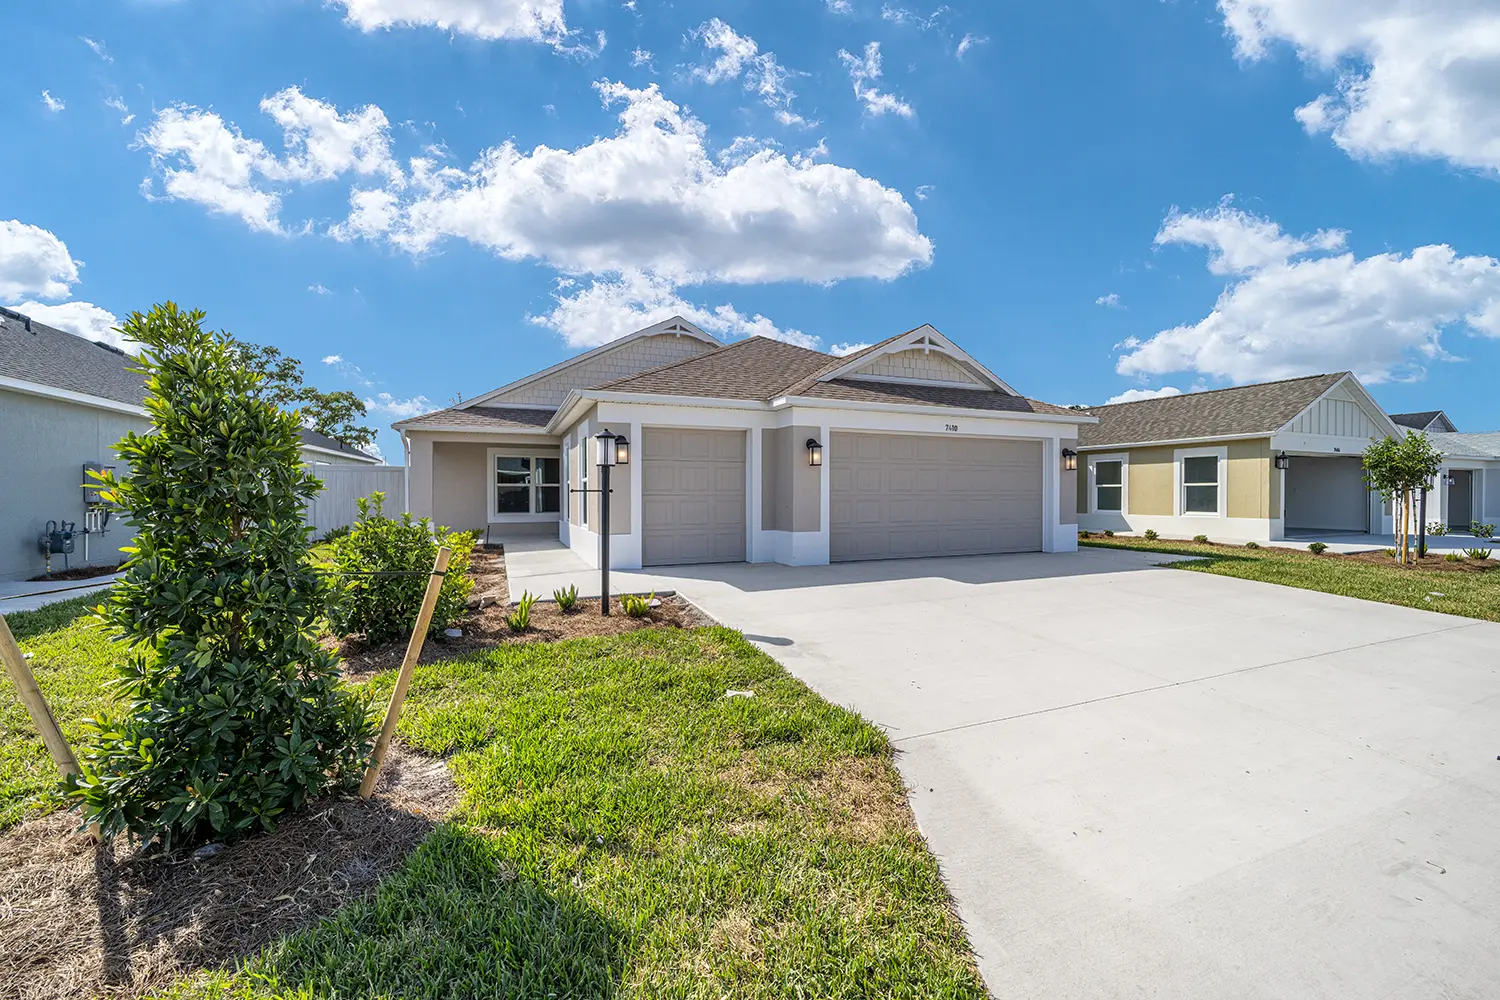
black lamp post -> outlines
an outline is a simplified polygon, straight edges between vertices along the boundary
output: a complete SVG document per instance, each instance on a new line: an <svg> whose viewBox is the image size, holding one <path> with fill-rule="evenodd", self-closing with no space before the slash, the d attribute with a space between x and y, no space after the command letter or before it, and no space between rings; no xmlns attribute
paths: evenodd
<svg viewBox="0 0 1500 1000"><path fill-rule="evenodd" d="M596 435L597 465L600 472L600 485L598 489L580 490L585 493L599 493L601 497L599 555L601 578L601 615L610 616L610 595L609 582L610 560L609 544L610 540L610 504L611 492L610 477L612 468L617 465L629 465L629 440L623 435L615 435L606 428Z"/></svg>

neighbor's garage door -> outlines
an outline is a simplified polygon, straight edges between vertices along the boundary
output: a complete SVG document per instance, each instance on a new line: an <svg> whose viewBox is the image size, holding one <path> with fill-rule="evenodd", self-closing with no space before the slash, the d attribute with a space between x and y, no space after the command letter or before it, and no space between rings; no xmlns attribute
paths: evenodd
<svg viewBox="0 0 1500 1000"><path fill-rule="evenodd" d="M647 428L643 428L642 481L644 532L642 557L643 565L661 565L742 561L746 560L745 434L741 432Z"/></svg>
<svg viewBox="0 0 1500 1000"><path fill-rule="evenodd" d="M830 553L832 561L1037 551L1042 548L1042 444L1038 442L928 436L834 433L829 464L831 494Z"/></svg>

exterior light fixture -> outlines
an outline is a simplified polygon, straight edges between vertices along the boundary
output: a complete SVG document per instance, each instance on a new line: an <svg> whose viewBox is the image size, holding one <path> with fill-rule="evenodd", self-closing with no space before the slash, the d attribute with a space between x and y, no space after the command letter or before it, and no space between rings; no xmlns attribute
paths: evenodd
<svg viewBox="0 0 1500 1000"><path fill-rule="evenodd" d="M823 463L823 447L815 438L808 438L805 445L808 453L808 463L810 467L821 467Z"/></svg>
<svg viewBox="0 0 1500 1000"><path fill-rule="evenodd" d="M617 455L615 445L617 437L606 428L594 437L597 443L597 464L601 467L613 467L617 462Z"/></svg>
<svg viewBox="0 0 1500 1000"><path fill-rule="evenodd" d="M1444 473L1441 478L1444 485L1451 487L1456 484L1456 478L1450 473Z"/></svg>
<svg viewBox="0 0 1500 1000"><path fill-rule="evenodd" d="M1275 469L1284 471L1290 468L1290 457L1283 451L1275 456Z"/></svg>
<svg viewBox="0 0 1500 1000"><path fill-rule="evenodd" d="M1063 466L1064 471L1072 472L1077 470L1077 460L1078 456L1076 451L1068 448L1064 448L1061 453Z"/></svg>
<svg viewBox="0 0 1500 1000"><path fill-rule="evenodd" d="M616 435L614 444L615 452L615 463L618 465L629 465L630 459L630 443L624 435Z"/></svg>

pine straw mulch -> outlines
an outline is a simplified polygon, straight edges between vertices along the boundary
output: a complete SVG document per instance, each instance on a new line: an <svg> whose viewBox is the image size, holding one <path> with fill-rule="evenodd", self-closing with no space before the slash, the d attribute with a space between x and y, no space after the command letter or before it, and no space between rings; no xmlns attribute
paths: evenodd
<svg viewBox="0 0 1500 1000"><path fill-rule="evenodd" d="M717 624L688 602L675 596L659 598L660 603L643 619L626 616L619 599L612 599L610 617L601 616L598 598L581 599L572 612L562 613L553 601L538 601L532 608L530 625L524 632L514 632L505 621L512 610L503 555L498 547L475 548L469 570L476 583L471 600L490 598L490 602L469 610L457 624L463 633L461 637L436 636L425 643L418 662L429 663L460 657L506 645L556 641L575 638L619 635L643 629L668 627L691 628ZM402 662L407 644L405 639L371 647L356 637L341 642L329 641L343 658L346 677L362 681L379 672L396 668Z"/></svg>
<svg viewBox="0 0 1500 1000"><path fill-rule="evenodd" d="M26 823L0 841L0 999L19 1000L89 996L132 998L162 988L194 971L221 966L248 955L276 938L364 894L401 863L457 803L458 793L444 761L391 747L374 797L368 801L343 797L319 801L272 832L248 837L199 862L188 851L171 855L133 850L124 838L101 848L75 831L76 815L65 813Z"/></svg>

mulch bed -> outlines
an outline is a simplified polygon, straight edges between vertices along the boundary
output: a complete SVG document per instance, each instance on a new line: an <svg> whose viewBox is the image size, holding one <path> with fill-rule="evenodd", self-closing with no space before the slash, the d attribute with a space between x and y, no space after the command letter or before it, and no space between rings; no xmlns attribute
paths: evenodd
<svg viewBox="0 0 1500 1000"><path fill-rule="evenodd" d="M1494 559L1450 561L1445 559L1442 554L1434 554L1430 554L1408 565L1420 570L1447 572L1484 573L1500 569L1500 562ZM1337 558L1400 568L1398 563L1383 552L1376 551L1342 555ZM1325 553L1324 558L1328 557L1329 553Z"/></svg>
<svg viewBox="0 0 1500 1000"><path fill-rule="evenodd" d="M572 612L563 614L554 603L538 601L532 608L530 628L518 634L504 621L511 611L503 554L498 547L475 548L469 570L476 583L471 600L489 597L493 602L471 610L456 624L463 636L430 638L424 645L419 662L431 663L509 645L598 636L612 636L650 628L674 627L691 628L717 624L689 602L677 597L664 597L646 618L632 618L626 615L618 599L611 600L611 615L601 616L598 598L581 599ZM357 637L333 645L343 658L346 675L353 679L364 679L375 673L399 667L405 654L406 640L370 647Z"/></svg>
<svg viewBox="0 0 1500 1000"><path fill-rule="evenodd" d="M28 582L48 582L90 579L113 574L119 572L122 564L97 566L84 566L74 567L48 574L44 574L28 578Z"/></svg>
<svg viewBox="0 0 1500 1000"><path fill-rule="evenodd" d="M343 797L319 801L272 832L246 838L203 860L193 861L191 851L168 855L133 849L123 837L100 848L76 831L77 817L69 812L26 823L0 841L0 997L17 1000L90 996L133 998L161 988L195 971L218 967L249 955L277 937L366 893L398 866L456 804L458 794L444 761L391 748L375 795L368 801Z"/></svg>

